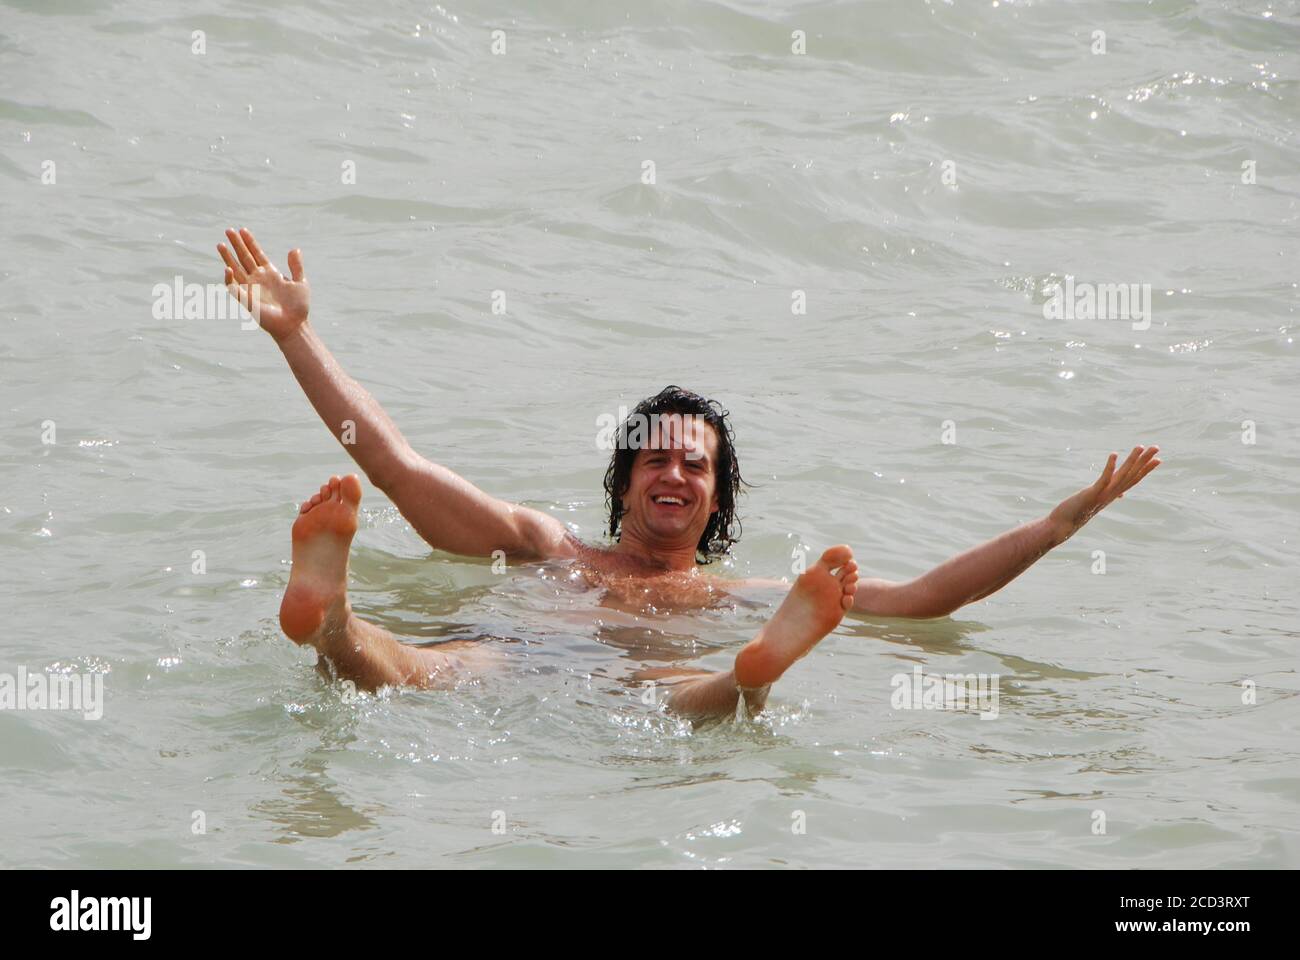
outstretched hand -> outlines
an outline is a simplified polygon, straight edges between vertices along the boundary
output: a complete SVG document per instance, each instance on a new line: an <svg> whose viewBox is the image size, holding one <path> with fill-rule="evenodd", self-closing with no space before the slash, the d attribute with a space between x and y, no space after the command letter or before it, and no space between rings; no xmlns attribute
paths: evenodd
<svg viewBox="0 0 1300 960"><path fill-rule="evenodd" d="M225 232L231 247L218 243L218 251L226 264L225 284L230 292L254 317L261 326L278 342L298 328L307 319L309 307L309 286L304 273L301 251L296 248L288 253L288 263L292 279L285 278L266 256L248 229L229 229Z"/></svg>
<svg viewBox="0 0 1300 960"><path fill-rule="evenodd" d="M1117 454L1110 454L1104 471L1095 483L1065 500L1053 510L1049 517L1057 532L1058 542L1066 540L1091 519L1098 512L1132 488L1162 462L1155 458L1159 447L1136 446L1121 466L1116 470Z"/></svg>

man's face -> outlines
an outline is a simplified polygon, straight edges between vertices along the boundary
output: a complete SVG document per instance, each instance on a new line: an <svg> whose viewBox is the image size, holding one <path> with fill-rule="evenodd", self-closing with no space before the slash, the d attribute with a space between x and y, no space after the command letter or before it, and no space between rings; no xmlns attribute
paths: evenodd
<svg viewBox="0 0 1300 960"><path fill-rule="evenodd" d="M627 491L623 498L625 527L632 527L642 538L674 545L695 545L708 524L711 514L719 509L716 493L717 434L702 418L670 414L652 421L645 447L636 453Z"/></svg>

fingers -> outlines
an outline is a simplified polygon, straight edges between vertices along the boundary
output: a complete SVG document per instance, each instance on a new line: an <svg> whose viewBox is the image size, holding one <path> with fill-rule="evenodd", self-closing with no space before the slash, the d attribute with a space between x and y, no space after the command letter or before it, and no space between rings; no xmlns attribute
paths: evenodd
<svg viewBox="0 0 1300 960"><path fill-rule="evenodd" d="M245 228L239 230L229 229L225 231L230 245L218 244L217 248L225 263L233 271L235 283L246 284L251 274L264 267L278 275L278 271L258 243L251 231ZM306 281L301 249L293 249L288 256L290 273L293 280L299 282Z"/></svg>
<svg viewBox="0 0 1300 960"><path fill-rule="evenodd" d="M231 281L233 271L227 268L226 275L226 288L229 294L242 306L249 316L260 326L262 318L262 305L258 285L254 283L250 287L248 283L238 284Z"/></svg>
<svg viewBox="0 0 1300 960"><path fill-rule="evenodd" d="M1158 447L1153 445L1144 448L1135 468L1134 472L1140 474L1159 451Z"/></svg>
<svg viewBox="0 0 1300 960"><path fill-rule="evenodd" d="M1143 448L1137 445L1129 454L1119 468L1114 471L1114 475L1105 490L1108 500L1117 497L1127 488L1130 475Z"/></svg>
<svg viewBox="0 0 1300 960"><path fill-rule="evenodd" d="M256 241L251 231L246 228L241 228L240 232L240 237L246 244L248 250L258 265L270 267L270 262Z"/></svg>
<svg viewBox="0 0 1300 960"><path fill-rule="evenodd" d="M1098 491L1104 490L1109 483L1114 473L1117 459L1117 454L1112 452L1108 458L1107 464L1099 478L1094 485L1094 489Z"/></svg>
<svg viewBox="0 0 1300 960"><path fill-rule="evenodd" d="M257 268L257 264L239 233L232 229L226 229L226 235L241 265L247 273L253 273Z"/></svg>
<svg viewBox="0 0 1300 960"><path fill-rule="evenodd" d="M1157 446L1144 446L1138 445L1130 454L1117 472L1110 488L1112 498L1121 499L1125 493L1138 483L1162 462L1154 457L1160 451Z"/></svg>
<svg viewBox="0 0 1300 960"><path fill-rule="evenodd" d="M251 301L249 293L249 288L245 285L232 283L228 281L226 287L230 295L236 299L246 310L252 312ZM228 275L233 271L227 270Z"/></svg>
<svg viewBox="0 0 1300 960"><path fill-rule="evenodd" d="M1140 475L1142 469L1159 448L1151 447L1137 446L1129 457L1125 465L1125 469L1121 471L1122 489L1126 489L1134 484Z"/></svg>
<svg viewBox="0 0 1300 960"><path fill-rule="evenodd" d="M1154 457L1160 450L1155 445L1144 449L1133 468L1127 480L1125 489L1129 489L1138 483L1161 462Z"/></svg>
<svg viewBox="0 0 1300 960"><path fill-rule="evenodd" d="M1114 482L1122 486L1127 480L1129 476L1132 472L1144 448L1140 445L1135 446L1118 470L1114 479Z"/></svg>
<svg viewBox="0 0 1300 960"><path fill-rule="evenodd" d="M217 249L227 266L227 272L228 276L233 273L233 277L234 281L242 284L247 282L248 278L244 268L232 254L229 248L224 244L218 244ZM227 280L227 286L232 281Z"/></svg>

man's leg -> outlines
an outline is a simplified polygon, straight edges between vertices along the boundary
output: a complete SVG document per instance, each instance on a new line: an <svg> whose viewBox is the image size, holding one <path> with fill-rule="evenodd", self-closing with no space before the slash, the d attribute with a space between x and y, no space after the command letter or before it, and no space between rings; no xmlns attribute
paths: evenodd
<svg viewBox="0 0 1300 960"><path fill-rule="evenodd" d="M668 689L666 704L670 711L685 718L697 721L732 718L736 715L740 698L743 693L747 712L752 716L762 711L771 685L755 689L741 690L736 683L734 670L715 672L683 668L652 668L636 672L633 678L638 681L662 681Z"/></svg>
<svg viewBox="0 0 1300 960"><path fill-rule="evenodd" d="M838 546L828 549L811 569L801 575L769 623L737 654L733 670L700 675L674 683L669 694L668 709L693 720L734 717L742 692L751 715L763 710L771 684L839 624L845 612L851 607L859 573L848 546ZM654 670L638 674L639 679L656 679Z"/></svg>
<svg viewBox="0 0 1300 960"><path fill-rule="evenodd" d="M292 529L293 566L280 611L281 628L296 643L310 645L331 662L339 677L371 691L387 685L426 687L448 687L467 673L483 670L494 657L487 651L461 646L457 652L415 647L401 643L385 630L356 618L345 595L349 546L357 528L357 514L362 488L355 474L341 478L335 476L303 505Z"/></svg>

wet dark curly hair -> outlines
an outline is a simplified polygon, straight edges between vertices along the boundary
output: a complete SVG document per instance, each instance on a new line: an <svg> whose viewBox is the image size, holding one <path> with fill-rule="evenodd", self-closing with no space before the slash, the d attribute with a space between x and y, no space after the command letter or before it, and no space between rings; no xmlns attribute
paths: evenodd
<svg viewBox="0 0 1300 960"><path fill-rule="evenodd" d="M630 425L640 415L648 420L653 415L664 416L674 414L698 417L713 428L717 437L717 458L714 471L718 510L712 514L697 546L696 563L706 564L727 553L741 536L741 524L736 514L736 501L743 485L748 485L741 476L734 448L734 435L728 419L729 413L718 402L671 384L654 396L641 401L618 428L615 447L604 481L609 519L609 533L617 541L625 508L622 499L630 484L632 469L638 451L627 442Z"/></svg>

